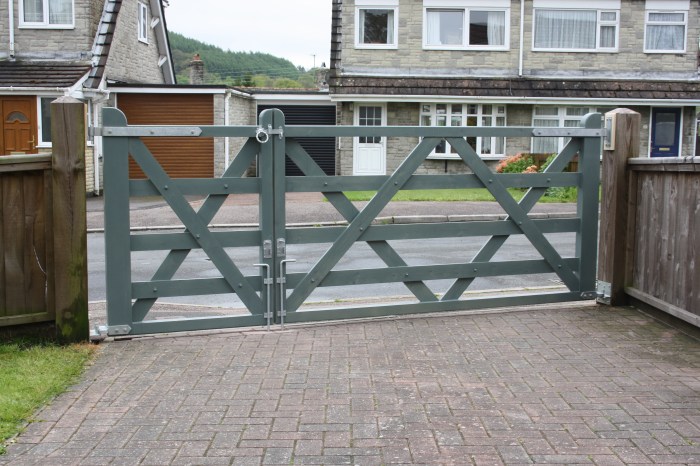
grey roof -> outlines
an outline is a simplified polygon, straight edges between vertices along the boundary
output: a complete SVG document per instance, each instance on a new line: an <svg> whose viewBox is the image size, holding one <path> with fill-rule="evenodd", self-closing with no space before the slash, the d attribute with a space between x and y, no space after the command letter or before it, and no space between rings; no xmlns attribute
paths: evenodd
<svg viewBox="0 0 700 466"><path fill-rule="evenodd" d="M90 69L90 65L85 63L47 62L23 61L4 61L0 62L0 87L35 88L67 88L72 86L84 76Z"/></svg>

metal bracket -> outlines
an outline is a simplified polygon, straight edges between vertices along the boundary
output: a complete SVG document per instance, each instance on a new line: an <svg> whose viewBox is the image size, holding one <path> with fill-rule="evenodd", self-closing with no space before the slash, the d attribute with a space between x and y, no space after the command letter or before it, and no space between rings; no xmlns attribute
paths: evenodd
<svg viewBox="0 0 700 466"><path fill-rule="evenodd" d="M199 136L203 133L201 127L177 126L129 126L127 127L96 127L93 130L95 136L118 137L167 136L174 137L186 137Z"/></svg>
<svg viewBox="0 0 700 466"><path fill-rule="evenodd" d="M263 258L266 259L271 259L272 257L272 240L264 240L263 243Z"/></svg>
<svg viewBox="0 0 700 466"><path fill-rule="evenodd" d="M266 318L267 328L268 332L270 330L271 320L273 316L272 310L271 295L271 290L274 285L274 281L271 276L269 264L259 263L261 264L253 264L256 266L265 268L265 278L263 279L263 283L266 289L266 311L263 316Z"/></svg>
<svg viewBox="0 0 700 466"><path fill-rule="evenodd" d="M296 259L285 259L280 261L280 271L279 275L278 280L280 295L280 318L281 328L284 329L284 319L286 316L285 302L286 300L286 288L285 290L286 279L285 275L286 273L286 269L285 265L289 262L296 262Z"/></svg>
<svg viewBox="0 0 700 466"><path fill-rule="evenodd" d="M581 298L584 299L594 299L597 297L597 293L593 291L587 291L581 293Z"/></svg>
<svg viewBox="0 0 700 466"><path fill-rule="evenodd" d="M108 326L107 329L107 334L110 336L117 336L128 335L131 331L131 327L128 325L118 325L114 326Z"/></svg>
<svg viewBox="0 0 700 466"><path fill-rule="evenodd" d="M604 135L604 129L576 128L535 128L532 132L533 136L544 137L599 137Z"/></svg>
<svg viewBox="0 0 700 466"><path fill-rule="evenodd" d="M610 304L611 300L612 287L611 283L599 280L597 283L597 288L596 297L599 302L606 304Z"/></svg>
<svg viewBox="0 0 700 466"><path fill-rule="evenodd" d="M278 238L280 239L277 239L277 256L284 257L286 256L286 240L282 238Z"/></svg>
<svg viewBox="0 0 700 466"><path fill-rule="evenodd" d="M280 126L278 129L272 129L272 125L268 125L267 129L262 127L257 128L255 136L257 141L262 144L267 143L270 135L278 135L280 140L284 138L284 132L283 127Z"/></svg>

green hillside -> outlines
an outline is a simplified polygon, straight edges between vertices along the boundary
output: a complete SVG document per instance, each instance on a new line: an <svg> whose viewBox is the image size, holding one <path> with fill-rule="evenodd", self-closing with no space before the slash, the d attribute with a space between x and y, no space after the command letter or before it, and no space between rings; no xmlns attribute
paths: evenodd
<svg viewBox="0 0 700 466"><path fill-rule="evenodd" d="M169 39L178 83L183 84L189 83L189 71L188 66L194 54L198 53L205 65L205 84L225 84L237 86L292 88L314 87L313 71L308 72L301 67L297 67L289 60L258 52L242 52L226 51L216 46L204 43L195 39L189 38L175 32L169 31Z"/></svg>

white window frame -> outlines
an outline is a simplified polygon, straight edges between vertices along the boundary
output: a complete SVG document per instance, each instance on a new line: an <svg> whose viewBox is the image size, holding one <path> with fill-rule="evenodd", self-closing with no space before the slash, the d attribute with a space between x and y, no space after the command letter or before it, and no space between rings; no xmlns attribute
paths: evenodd
<svg viewBox="0 0 700 466"><path fill-rule="evenodd" d="M71 18L69 23L59 23L53 24L49 22L49 0L43 0L43 21L38 22L26 21L24 13L24 4L25 0L19 0L19 28L36 29L73 29L75 26L75 0L65 0L71 4Z"/></svg>
<svg viewBox="0 0 700 466"><path fill-rule="evenodd" d="M355 47L359 49L398 49L398 44L399 11L398 4L388 3L374 3L358 2L355 11ZM373 10L388 10L393 11L393 34L392 41L381 44L366 43L362 42L362 32L363 30L361 22L363 11L370 11Z"/></svg>
<svg viewBox="0 0 700 466"><path fill-rule="evenodd" d="M565 126L565 122L580 122L586 114L597 112L603 114L609 112L613 108L601 107L591 107L570 105L564 106L542 105L535 105L532 111L532 127L548 127L536 124L535 120L545 120L557 122L557 126L550 126L556 128L573 127L575 126ZM557 149L550 151L535 151L535 138L531 139L530 153L549 153L560 152L568 142L570 138L559 137L557 143ZM557 115L537 115L537 109L557 110ZM570 115L566 112L570 109L581 110L578 115Z"/></svg>
<svg viewBox="0 0 700 466"><path fill-rule="evenodd" d="M498 7L490 5L485 0L477 3L464 1L460 2L449 2L449 0L445 0L438 2L424 0L423 17L423 49L428 50L465 50L506 51L510 49L510 7ZM472 11L479 12L504 12L504 30L503 45L469 45L470 15ZM428 11L449 11L462 12L463 16L462 33L462 37L461 44L430 44L428 40Z"/></svg>
<svg viewBox="0 0 700 466"><path fill-rule="evenodd" d="M52 148L52 141L47 141L43 139L43 119L44 115L42 109L42 100L47 99L51 101L55 100L61 96L58 95L38 95L37 98L37 142L36 147L41 148ZM48 120L50 123L50 114ZM50 110L50 104L49 106L49 112Z"/></svg>
<svg viewBox="0 0 700 466"><path fill-rule="evenodd" d="M142 2L138 2L138 22L137 27L138 41L148 44L148 37L149 23L148 19L149 15L148 9L148 5Z"/></svg>
<svg viewBox="0 0 700 466"><path fill-rule="evenodd" d="M534 8L533 17L532 50L540 52L568 52L591 53L611 53L618 52L619 48L620 20L620 8L590 8L580 7L576 8L572 7L548 7L538 7ZM596 39L595 48L569 48L547 47L536 47L537 15L537 11L596 11ZM605 47L601 46L601 29L604 27L615 27L615 47ZM616 17L616 21L603 20L601 16L605 13L615 13Z"/></svg>
<svg viewBox="0 0 700 466"><path fill-rule="evenodd" d="M475 117L478 125L472 127L496 126L504 128L507 124L507 105L499 103L448 102L425 102L419 104L419 125L436 127L437 117L444 115L437 112L438 105L446 105L446 123L445 127L451 127L453 118L460 118L460 127L467 127L466 123L468 118ZM489 137L493 153L482 154L485 137L477 137L475 150L483 160L498 160L504 158L507 152L506 145L508 140L504 137ZM449 143L445 142L445 153L436 153L434 149L428 157L430 159L438 159L457 160L462 158L458 154L452 153ZM494 153L498 145L498 139L502 139L502 153ZM462 105L462 110L459 114L452 110L454 105ZM492 106L491 113L484 113L484 106ZM468 110L470 106L476 106L476 112L471 114ZM491 118L491 125L484 125L484 118ZM503 125L496 125L497 118L502 118ZM426 116L431 124L425 124ZM425 106L429 106L429 111L425 111Z"/></svg>
<svg viewBox="0 0 700 466"><path fill-rule="evenodd" d="M644 53L655 54L681 54L687 52L688 32L688 10L678 10L647 9L645 13L644 40ZM664 26L677 26L682 25L684 28L684 37L682 50L678 49L674 50L658 49L647 49L647 33L649 25ZM655 13L666 14L683 14L683 21L669 22L654 22L649 19L650 15Z"/></svg>

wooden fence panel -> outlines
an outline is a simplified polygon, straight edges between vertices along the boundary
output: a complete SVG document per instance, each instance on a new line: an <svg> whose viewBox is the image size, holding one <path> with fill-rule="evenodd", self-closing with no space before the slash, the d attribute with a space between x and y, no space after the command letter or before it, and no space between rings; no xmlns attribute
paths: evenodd
<svg viewBox="0 0 700 466"><path fill-rule="evenodd" d="M3 157L0 168L0 326L53 320L52 309L49 305L47 293L49 276L47 249L47 244L50 233L47 229L47 221L51 211L47 202L47 177L49 164L46 157L39 156L40 163L30 157L23 157L19 162L9 157ZM26 162L28 170L22 172L22 166ZM44 166L44 171L37 168Z"/></svg>

